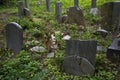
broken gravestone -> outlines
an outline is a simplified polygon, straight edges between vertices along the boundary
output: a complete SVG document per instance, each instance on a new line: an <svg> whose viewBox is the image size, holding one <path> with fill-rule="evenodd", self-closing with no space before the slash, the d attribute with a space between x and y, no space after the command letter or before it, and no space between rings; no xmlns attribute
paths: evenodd
<svg viewBox="0 0 120 80"><path fill-rule="evenodd" d="M87 41L77 40L67 40L66 43L66 54L63 65L64 68L66 73L68 73L72 75L80 76L85 75L93 75L94 73L95 67L94 69L95 63L96 51L97 45L97 41L91 40Z"/></svg>
<svg viewBox="0 0 120 80"><path fill-rule="evenodd" d="M107 58L113 62L117 63L118 62L120 61L120 38L115 38L112 43L110 47L108 48L107 53Z"/></svg>
<svg viewBox="0 0 120 80"><path fill-rule="evenodd" d="M23 40L23 31L22 27L18 24L14 22L9 23L7 24L5 30L6 28L6 47L12 50L13 52L18 53L22 50Z"/></svg>
<svg viewBox="0 0 120 80"><path fill-rule="evenodd" d="M120 22L119 24L120 20L119 18L120 16L120 2L110 2L103 4L100 11L101 11L101 16L102 18L101 23L103 28L109 31L116 31L114 30L118 29Z"/></svg>
<svg viewBox="0 0 120 80"><path fill-rule="evenodd" d="M72 55L74 56L69 56L65 58L64 63L64 67L66 72L70 74L78 76L83 75L93 75L94 73L95 68L94 67L87 59L76 55Z"/></svg>
<svg viewBox="0 0 120 80"><path fill-rule="evenodd" d="M81 25L85 26L85 23L83 14L82 10L78 7L71 7L67 9L68 21L70 23L78 23L76 24Z"/></svg>

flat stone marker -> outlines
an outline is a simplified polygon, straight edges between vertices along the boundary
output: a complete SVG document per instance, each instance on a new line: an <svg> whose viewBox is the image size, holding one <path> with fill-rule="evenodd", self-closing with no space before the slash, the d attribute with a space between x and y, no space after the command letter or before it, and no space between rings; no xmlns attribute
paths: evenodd
<svg viewBox="0 0 120 80"><path fill-rule="evenodd" d="M65 72L69 73L69 74L78 76L85 75L93 75L94 73L95 67L94 69L95 64L95 60L97 47L97 41L91 40L86 41L80 40L67 40L66 43L66 55L64 61L63 66L65 70Z"/></svg>
<svg viewBox="0 0 120 80"><path fill-rule="evenodd" d="M107 53L107 58L113 62L117 63L118 62L120 61L120 38L115 38L112 43L110 47L108 48Z"/></svg>
<svg viewBox="0 0 120 80"><path fill-rule="evenodd" d="M67 9L68 21L70 23L78 23L76 24L81 25L85 26L85 23L83 14L82 10L78 7L71 7Z"/></svg>
<svg viewBox="0 0 120 80"><path fill-rule="evenodd" d="M100 11L101 11L101 18L102 16L101 24L103 28L109 31L112 31L118 29L120 18L119 20L120 14L120 2L109 2L104 4L103 4Z"/></svg>
<svg viewBox="0 0 120 80"><path fill-rule="evenodd" d="M23 42L23 31L22 27L18 24L14 22L9 23L7 24L5 29L6 31L6 47L12 50L13 52L18 53L22 50Z"/></svg>

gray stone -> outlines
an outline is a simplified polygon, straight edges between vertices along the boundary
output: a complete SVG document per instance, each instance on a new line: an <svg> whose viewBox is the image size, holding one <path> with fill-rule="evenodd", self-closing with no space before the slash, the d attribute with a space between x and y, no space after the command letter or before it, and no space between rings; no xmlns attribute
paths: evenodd
<svg viewBox="0 0 120 80"><path fill-rule="evenodd" d="M66 56L76 55L82 57L86 58L89 62L90 61L91 64L94 65L95 65L95 60L97 48L97 41L91 40L67 40L66 43Z"/></svg>
<svg viewBox="0 0 120 80"><path fill-rule="evenodd" d="M66 73L73 75L79 76L86 75L93 75L94 73L95 68L94 67L86 58L83 58L76 55L71 55L73 56L69 56L65 58L63 65L64 68Z"/></svg>
<svg viewBox="0 0 120 80"><path fill-rule="evenodd" d="M108 48L107 53L107 58L113 62L117 63L118 62L120 61L120 38L115 38L112 43L110 47Z"/></svg>
<svg viewBox="0 0 120 80"><path fill-rule="evenodd" d="M9 23L7 24L5 30L6 28L6 42L7 46L6 47L12 50L16 53L18 53L22 50L23 42L23 31L22 27L18 24L14 22Z"/></svg>
<svg viewBox="0 0 120 80"><path fill-rule="evenodd" d="M25 0L25 7L28 8L29 8L29 4L28 0Z"/></svg>
<svg viewBox="0 0 120 80"><path fill-rule="evenodd" d="M73 75L78 75L76 76L82 75L82 71L79 64L81 63L81 57L74 55L66 57L65 58L63 64L64 69L66 73Z"/></svg>
<svg viewBox="0 0 120 80"><path fill-rule="evenodd" d="M67 9L68 21L70 23L78 23L76 24L81 25L85 26L85 23L83 14L82 10L78 7L69 7L71 8Z"/></svg>
<svg viewBox="0 0 120 80"><path fill-rule="evenodd" d="M115 38L112 43L110 47L108 48L116 50L120 50L120 38Z"/></svg>
<svg viewBox="0 0 120 80"><path fill-rule="evenodd" d="M49 58L55 57L53 56L55 55L54 52L50 52L47 56Z"/></svg>
<svg viewBox="0 0 120 80"><path fill-rule="evenodd" d="M79 7L79 0L74 0L74 7Z"/></svg>
<svg viewBox="0 0 120 80"><path fill-rule="evenodd" d="M46 50L44 47L40 46L34 46L34 47L30 49L30 51L35 52L45 52Z"/></svg>
<svg viewBox="0 0 120 80"><path fill-rule="evenodd" d="M30 10L28 8L24 8L24 16L29 17L30 17Z"/></svg>
<svg viewBox="0 0 120 80"><path fill-rule="evenodd" d="M106 52L107 51L106 48L100 47L102 46L97 46L97 51L100 52Z"/></svg>
<svg viewBox="0 0 120 80"><path fill-rule="evenodd" d="M94 16L98 14L98 8L91 8L90 13L90 14L94 15Z"/></svg>
<svg viewBox="0 0 120 80"><path fill-rule="evenodd" d="M50 1L52 0L46 0L46 8L49 13L51 10L50 5Z"/></svg>
<svg viewBox="0 0 120 80"><path fill-rule="evenodd" d="M85 75L93 75L95 70L94 66L85 58L82 58L82 59L80 66L81 70L82 68L82 73Z"/></svg>
<svg viewBox="0 0 120 80"><path fill-rule="evenodd" d="M56 14L55 12L56 16L56 20L60 23L62 22L62 3L60 2L56 2Z"/></svg>
<svg viewBox="0 0 120 80"><path fill-rule="evenodd" d="M24 14L23 9L23 2L22 1L18 1L18 15L20 19Z"/></svg>
<svg viewBox="0 0 120 80"><path fill-rule="evenodd" d="M101 23L103 28L109 31L116 31L114 30L118 29L118 26L120 28L119 26L120 22L119 24L120 18L119 20L120 14L119 16L120 12L120 2L109 2L104 4L103 4L100 11L101 11L101 15L102 19L101 22L103 23Z"/></svg>

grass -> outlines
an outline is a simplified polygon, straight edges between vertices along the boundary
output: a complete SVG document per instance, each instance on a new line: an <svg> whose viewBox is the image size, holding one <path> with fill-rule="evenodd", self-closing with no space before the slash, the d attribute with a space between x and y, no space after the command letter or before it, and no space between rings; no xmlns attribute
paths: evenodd
<svg viewBox="0 0 120 80"><path fill-rule="evenodd" d="M31 19L24 17L19 21L18 19L17 12L17 8L16 4L11 7L5 6L0 6L0 29L1 33L0 38L0 44L3 44L2 47L4 46L5 48L5 42L4 38L5 30L4 31L5 25L9 22L16 22L20 24L23 28L24 32L24 46L23 51L15 57L13 58L10 57L14 54L12 52L4 48L0 48L0 79L3 80L15 80L19 79L28 80L115 80L116 78L117 72L118 72L116 64L111 63L110 61L106 59L106 54L103 50L103 52L97 52L96 59L96 67L95 74L92 76L86 76L86 75L81 77L77 76L73 76L65 73L62 67L63 59L64 61L65 49L65 42L61 39L61 35L57 35L57 44L59 44L59 48L55 51L55 57L53 58L46 58L48 51L43 53L37 52L39 53L31 52L29 50L30 48L37 45L43 46L47 48L48 44L45 44L45 40L48 39L48 41L51 34L52 33L58 31L61 33L69 33L73 40L74 39L80 39L85 40L94 39L98 41L98 45L103 46L101 47L106 48L111 44L112 40L111 34L110 34L105 38L100 37L102 36L97 36L93 34L99 25L100 23L100 17L98 16L93 16L89 14L91 0L79 0L79 5L82 9L84 12L85 19L87 26L86 24L86 29L87 31L80 30L78 25L74 24L68 24L62 23L64 24L58 24L55 19L55 11L54 13L55 8L55 4L56 0L52 0L51 3L51 7L52 11L48 12L46 11L45 2L44 2L39 5L37 4L38 0L29 0L30 3ZM61 2L62 2L63 10L63 14L66 14L66 8L73 6L73 0L70 1L66 0L57 0ZM97 6L99 9L101 5L106 2L115 1L113 0L97 0ZM40 41L37 44L36 41ZM31 42L28 45L27 42Z"/></svg>

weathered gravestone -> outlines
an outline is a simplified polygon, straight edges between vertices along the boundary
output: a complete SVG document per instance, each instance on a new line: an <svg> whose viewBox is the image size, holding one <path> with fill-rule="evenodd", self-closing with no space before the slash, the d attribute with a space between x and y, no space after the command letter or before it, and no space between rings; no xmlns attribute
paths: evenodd
<svg viewBox="0 0 120 80"><path fill-rule="evenodd" d="M120 38L115 38L112 43L110 47L108 48L107 53L107 58L113 62L117 63L120 62Z"/></svg>
<svg viewBox="0 0 120 80"><path fill-rule="evenodd" d="M110 2L103 4L101 8L101 16L102 18L101 23L103 28L109 31L113 31L117 29L118 29L119 25L120 17L120 2Z"/></svg>
<svg viewBox="0 0 120 80"><path fill-rule="evenodd" d="M72 75L82 76L83 75L93 75L94 73L95 67L94 69L95 63L96 52L97 46L97 41L91 40L87 41L77 40L67 40L66 43L66 54L63 65L64 68L66 73L68 73Z"/></svg>
<svg viewBox="0 0 120 80"><path fill-rule="evenodd" d="M7 24L5 30L6 28L6 47L10 49L16 53L18 53L22 50L23 40L23 32L22 27L18 24L14 22L9 23Z"/></svg>
<svg viewBox="0 0 120 80"><path fill-rule="evenodd" d="M52 0L46 0L46 8L49 13L51 10L50 5L50 1Z"/></svg>
<svg viewBox="0 0 120 80"><path fill-rule="evenodd" d="M18 1L18 15L20 19L24 14L23 7L23 2L22 1Z"/></svg>
<svg viewBox="0 0 120 80"><path fill-rule="evenodd" d="M56 14L56 19L60 24L62 21L62 3L60 2L56 2L56 7L55 12L56 10L55 16Z"/></svg>
<svg viewBox="0 0 120 80"><path fill-rule="evenodd" d="M90 13L94 15L97 15L98 14L98 10L96 6L96 0L90 0L92 1L91 4L91 8Z"/></svg>
<svg viewBox="0 0 120 80"><path fill-rule="evenodd" d="M74 0L74 7L79 7L79 0Z"/></svg>
<svg viewBox="0 0 120 80"><path fill-rule="evenodd" d="M82 10L78 7L71 7L67 9L68 21L70 23L78 23L76 24L81 25L85 26L84 16Z"/></svg>
<svg viewBox="0 0 120 80"><path fill-rule="evenodd" d="M28 0L25 0L25 7L28 8L29 8L29 4Z"/></svg>

